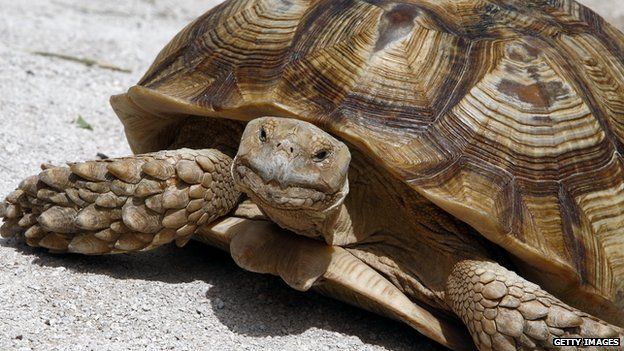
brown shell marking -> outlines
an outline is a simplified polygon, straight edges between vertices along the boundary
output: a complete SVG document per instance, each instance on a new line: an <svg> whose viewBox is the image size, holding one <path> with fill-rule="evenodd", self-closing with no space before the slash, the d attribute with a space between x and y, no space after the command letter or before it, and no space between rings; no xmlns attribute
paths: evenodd
<svg viewBox="0 0 624 351"><path fill-rule="evenodd" d="M624 242L621 231L624 226L624 183L622 159L624 131L624 36L590 10L572 0L541 0L528 2L517 0L419 0L403 1L369 0L252 0L227 2L190 25L166 47L139 85L115 103L135 151L143 152L166 146L154 131L139 133L140 128L154 128L165 119L149 117L174 111L199 115L249 119L268 114L306 119L327 129L369 153L381 165L442 208L478 229L482 234L538 269L535 277L545 288L563 291L572 303L586 303L604 318L624 324ZM125 105L150 111L144 114L126 113ZM173 126L162 122L162 130Z"/></svg>

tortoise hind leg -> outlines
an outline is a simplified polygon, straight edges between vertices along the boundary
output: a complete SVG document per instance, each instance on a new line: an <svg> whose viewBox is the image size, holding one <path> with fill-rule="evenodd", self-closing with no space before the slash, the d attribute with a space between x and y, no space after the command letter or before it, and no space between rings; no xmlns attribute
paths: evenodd
<svg viewBox="0 0 624 351"><path fill-rule="evenodd" d="M544 350L556 348L553 344L553 339L559 337L604 338L624 337L623 331L618 328L567 305L539 287L514 273L493 262L467 260L456 264L447 282L446 299L453 310L467 326L479 350Z"/></svg>
<svg viewBox="0 0 624 351"><path fill-rule="evenodd" d="M151 249L175 240L178 245L185 245L198 227L228 213L236 204L240 194L235 190L230 173L231 158L216 150L199 150L181 149L108 160L94 161L72 164L68 167L52 167L44 169L40 174L25 179L0 207L0 217L4 217L5 222L0 231L3 237L23 234L30 246L47 248L54 252L72 252L86 254L108 254Z"/></svg>

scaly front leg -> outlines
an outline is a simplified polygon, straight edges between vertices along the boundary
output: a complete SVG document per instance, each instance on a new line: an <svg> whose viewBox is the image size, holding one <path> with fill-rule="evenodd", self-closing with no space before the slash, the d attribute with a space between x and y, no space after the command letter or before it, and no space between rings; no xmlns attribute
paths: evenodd
<svg viewBox="0 0 624 351"><path fill-rule="evenodd" d="M3 237L23 234L29 246L46 248L56 252L70 252L86 254L108 254L151 249L175 240L178 245L186 244L198 226L209 223L231 211L238 201L240 193L235 190L230 171L232 159L220 152L212 149L202 150L180 149L109 160L93 161L72 164L68 167L53 167L45 169L40 174L26 179L0 206L0 215L5 222L0 231Z"/></svg>
<svg viewBox="0 0 624 351"><path fill-rule="evenodd" d="M479 350L511 351L516 350L539 350L562 349L553 345L553 339L559 337L596 338L622 338L624 335L621 329L598 319L569 306L534 284L493 262L467 260L456 264L447 282L446 299L453 310L467 326ZM604 347L600 350L609 350Z"/></svg>

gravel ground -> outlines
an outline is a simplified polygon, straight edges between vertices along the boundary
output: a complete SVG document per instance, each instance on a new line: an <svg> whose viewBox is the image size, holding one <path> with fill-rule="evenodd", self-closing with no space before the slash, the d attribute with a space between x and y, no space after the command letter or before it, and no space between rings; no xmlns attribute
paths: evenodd
<svg viewBox="0 0 624 351"><path fill-rule="evenodd" d="M142 254L93 257L51 255L12 240L0 241L0 350L124 350L128 349L227 350L426 350L438 348L407 327L314 294L294 292L277 278L248 273L237 267L227 255L193 242L183 249L168 247ZM112 0L93 2L77 0L0 0L0 158L0 197L6 196L19 180L36 172L41 161L60 165L65 161L93 159L99 151L113 157L130 154L122 130L107 102L109 96L123 91L137 81L161 47L188 22L219 1L176 0ZM130 70L125 73L39 55L35 52L60 53L92 59ZM611 21L624 24L624 11L618 0L586 0L588 4L608 15ZM79 116L92 126L93 131L81 128L77 122Z"/></svg>

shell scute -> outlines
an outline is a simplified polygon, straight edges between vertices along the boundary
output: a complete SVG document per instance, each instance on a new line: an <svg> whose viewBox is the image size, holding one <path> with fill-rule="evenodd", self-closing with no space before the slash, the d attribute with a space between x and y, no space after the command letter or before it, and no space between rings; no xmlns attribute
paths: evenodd
<svg viewBox="0 0 624 351"><path fill-rule="evenodd" d="M571 0L526 2L518 0L416 0L405 3L380 0L302 1L252 0L227 2L190 24L163 50L138 86L112 100L135 152L148 152L167 147L182 115L248 119L269 115L300 118L321 126L368 154L372 160L452 215L475 227L481 234L533 266L549 273L550 283L563 287L578 286L579 300L590 298L604 307L610 302L624 297L624 244L620 232L624 224L624 118L624 36L588 9ZM541 284L548 286L549 278L543 274Z"/></svg>

